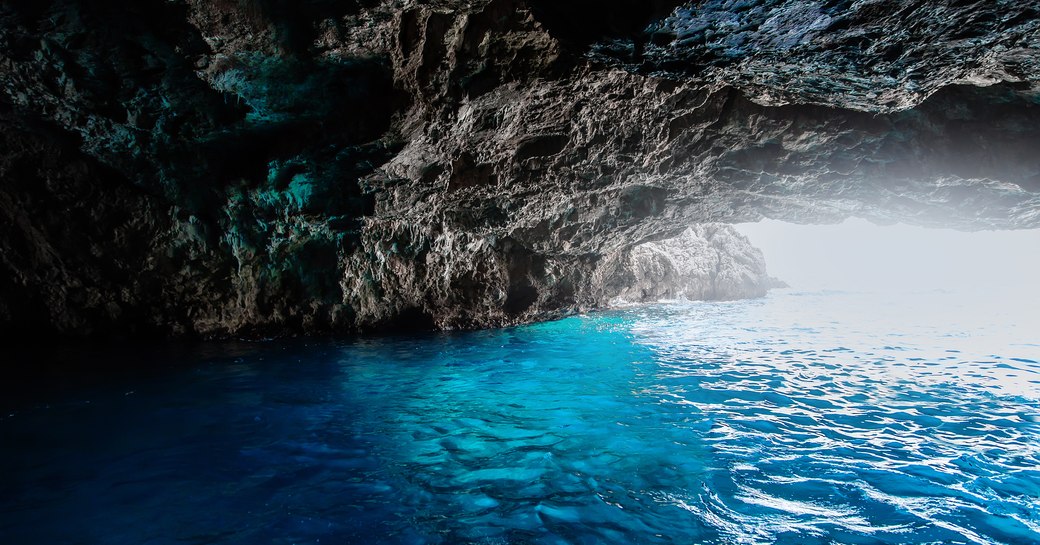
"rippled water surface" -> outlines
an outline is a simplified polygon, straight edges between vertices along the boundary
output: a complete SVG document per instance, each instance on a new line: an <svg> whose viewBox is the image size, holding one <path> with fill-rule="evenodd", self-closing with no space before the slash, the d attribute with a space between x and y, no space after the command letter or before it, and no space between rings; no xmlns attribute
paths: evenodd
<svg viewBox="0 0 1040 545"><path fill-rule="evenodd" d="M343 342L280 343L219 347L152 371L22 396L0 419L0 543L151 543L628 544L868 544L1039 543L1040 524L1040 328L1030 304L1011 314L935 293L885 300L869 294L779 292L758 301L637 307L502 331ZM112 358L147 358L126 352Z"/></svg>

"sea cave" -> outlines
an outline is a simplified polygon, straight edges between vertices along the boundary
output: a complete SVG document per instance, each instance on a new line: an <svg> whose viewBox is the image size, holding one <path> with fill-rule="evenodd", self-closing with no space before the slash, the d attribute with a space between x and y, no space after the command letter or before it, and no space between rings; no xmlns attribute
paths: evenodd
<svg viewBox="0 0 1040 545"><path fill-rule="evenodd" d="M0 544L91 544L690 545L1040 544L1040 173L1040 4L1005 0L8 0L0 4L0 499Z"/></svg>

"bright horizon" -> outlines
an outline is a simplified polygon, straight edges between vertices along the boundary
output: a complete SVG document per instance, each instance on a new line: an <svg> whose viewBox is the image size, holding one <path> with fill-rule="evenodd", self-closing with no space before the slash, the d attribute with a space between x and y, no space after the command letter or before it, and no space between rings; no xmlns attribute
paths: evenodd
<svg viewBox="0 0 1040 545"><path fill-rule="evenodd" d="M863 291L910 291L935 290L999 292L1033 298L1040 307L1036 277L1040 269L1040 230L960 232L948 229L935 229L903 225L879 226L857 218L833 225L798 225L772 220L751 224L740 224L735 227L763 252L769 274L786 282L793 288L803 290L831 289Z"/></svg>

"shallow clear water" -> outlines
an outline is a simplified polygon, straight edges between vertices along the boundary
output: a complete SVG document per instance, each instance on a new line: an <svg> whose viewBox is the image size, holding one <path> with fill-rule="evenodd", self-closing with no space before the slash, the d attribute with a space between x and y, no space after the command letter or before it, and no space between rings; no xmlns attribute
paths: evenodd
<svg viewBox="0 0 1040 545"><path fill-rule="evenodd" d="M4 543L436 543L915 544L1040 542L1040 340L1031 302L1012 314L939 293L885 299L869 294L783 292L755 301L637 307L510 330L347 342L273 343L221 348L175 366L24 396L0 419L0 540ZM112 355L133 362L137 354Z"/></svg>

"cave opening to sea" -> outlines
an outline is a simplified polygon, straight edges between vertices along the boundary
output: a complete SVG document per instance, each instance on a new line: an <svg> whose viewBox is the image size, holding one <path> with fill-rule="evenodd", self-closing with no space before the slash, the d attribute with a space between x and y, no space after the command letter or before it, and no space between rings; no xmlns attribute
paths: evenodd
<svg viewBox="0 0 1040 545"><path fill-rule="evenodd" d="M0 545L1040 545L1040 114L1040 10L1036 1L980 0L1 0L0 5Z"/></svg>
<svg viewBox="0 0 1040 545"><path fill-rule="evenodd" d="M538 324L486 331L410 334L343 340L306 339L155 347L136 345L59 351L47 365L24 353L20 364L44 365L44 375L5 390L0 436L0 533L8 543L546 543L1034 544L1040 537L1040 343L1034 275L1037 232L968 233L876 226L857 220L834 226L800 226L768 222L736 226L764 251L772 272L790 285L760 298L718 302L674 301L629 305Z"/></svg>

